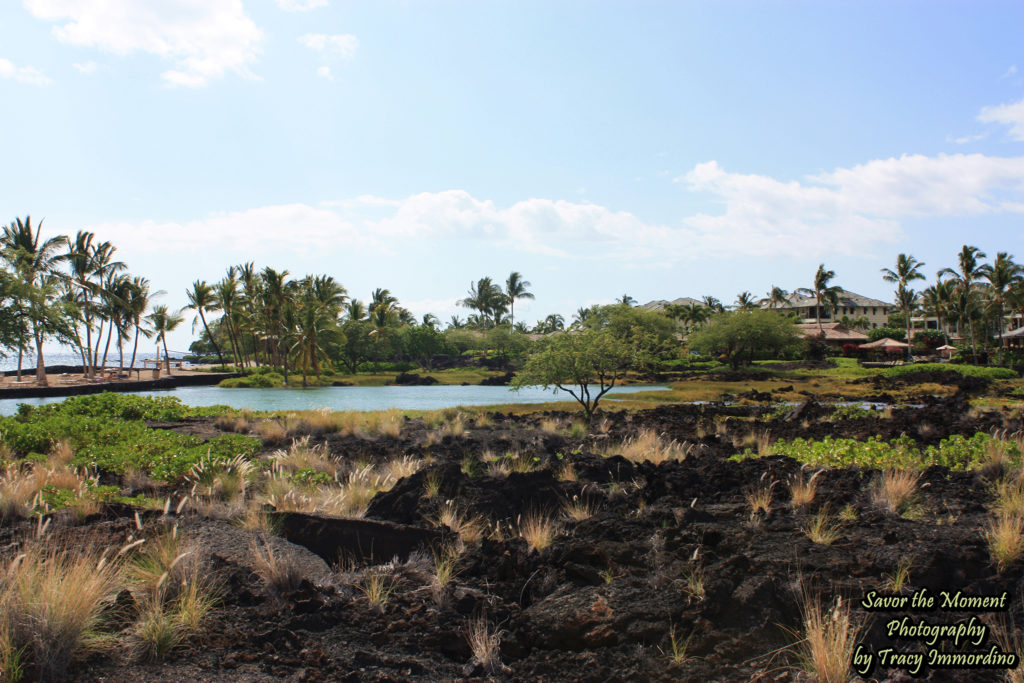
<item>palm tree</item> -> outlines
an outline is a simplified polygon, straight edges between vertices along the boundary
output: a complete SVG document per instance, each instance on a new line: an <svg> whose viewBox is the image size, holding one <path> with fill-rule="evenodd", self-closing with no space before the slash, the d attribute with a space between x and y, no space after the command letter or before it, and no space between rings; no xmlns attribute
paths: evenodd
<svg viewBox="0 0 1024 683"><path fill-rule="evenodd" d="M751 311L756 307L757 303L752 294L748 291L744 291L737 296L735 307L737 310L744 311Z"/></svg>
<svg viewBox="0 0 1024 683"><path fill-rule="evenodd" d="M956 283L952 280L942 280L940 271L937 277L936 284L925 289L922 293L922 300L927 313L936 317L939 327L943 332L945 343L949 344L948 327L948 321L953 295L953 290Z"/></svg>
<svg viewBox="0 0 1024 683"><path fill-rule="evenodd" d="M167 373L170 374L169 354L166 341L166 333L173 331L184 321L184 317L180 311L172 313L163 305L155 305L151 313L145 317L149 322L156 339L158 348L162 342L164 350L166 369Z"/></svg>
<svg viewBox="0 0 1024 683"><path fill-rule="evenodd" d="M714 313L720 313L725 311L724 306L720 300L710 295L705 295L702 300L704 306Z"/></svg>
<svg viewBox="0 0 1024 683"><path fill-rule="evenodd" d="M30 215L23 221L19 218L4 228L0 240L3 256L23 283L29 304L25 309L32 324L32 334L36 347L36 378L39 386L47 386L43 348L45 338L54 331L57 320L53 317L54 311L50 310L58 295L56 283L49 280L56 274L56 266L60 259L56 251L67 243L67 238L62 236L41 240L42 220L33 231Z"/></svg>
<svg viewBox="0 0 1024 683"><path fill-rule="evenodd" d="M423 315L421 323L422 326L427 328L436 329L440 322L436 315L431 313L427 313Z"/></svg>
<svg viewBox="0 0 1024 683"><path fill-rule="evenodd" d="M632 306L636 304L636 300L628 294L622 294L624 295L615 301L621 305Z"/></svg>
<svg viewBox="0 0 1024 683"><path fill-rule="evenodd" d="M835 272L830 270L825 270L824 264L820 264L815 274L812 291L815 297L817 321L819 329L819 333L824 336L822 321L822 304L823 302L833 309L838 308L838 299L842 289L837 286L829 286L829 282L835 277Z"/></svg>
<svg viewBox="0 0 1024 683"><path fill-rule="evenodd" d="M92 334L95 321L99 318L98 332L102 330L101 308L98 299L101 295L104 281L113 274L123 272L127 267L122 261L113 261L113 254L116 249L110 242L95 243L93 232L78 231L73 242L68 242L68 250L60 259L68 263L69 277L78 290L74 298L81 312L80 318L85 329L85 348L89 352L83 356L86 376L91 377L95 375L95 366L98 359L98 344L94 355L92 349Z"/></svg>
<svg viewBox="0 0 1024 683"><path fill-rule="evenodd" d="M700 325L707 321L711 313L711 309L701 304L691 304L685 307L684 319L687 329Z"/></svg>
<svg viewBox="0 0 1024 683"><path fill-rule="evenodd" d="M162 295L163 291L149 292L150 281L144 277L136 276L130 281L129 294L126 302L128 314L135 331L131 361L129 368L133 368L136 359L138 342L140 334L149 338L151 333L142 327L143 317L151 301L155 296Z"/></svg>
<svg viewBox="0 0 1024 683"><path fill-rule="evenodd" d="M365 305L357 299L350 299L345 309L347 318L354 321L362 320L367 317L367 311Z"/></svg>
<svg viewBox="0 0 1024 683"><path fill-rule="evenodd" d="M915 280L924 280L925 276L919 271L925 264L910 255L900 253L897 258L895 270L887 268L881 268L883 281L897 284L897 300L903 312L906 330L906 343L912 343L911 330L912 326L911 315L911 307L916 300L915 293L908 289L908 283Z"/></svg>
<svg viewBox="0 0 1024 683"><path fill-rule="evenodd" d="M531 293L526 289L531 286L530 282L523 280L520 273L512 271L506 281L505 293L510 309L510 322L514 327L514 304L517 299L535 299L535 295Z"/></svg>
<svg viewBox="0 0 1024 683"><path fill-rule="evenodd" d="M981 266L979 270L982 277L988 281L991 298L990 306L997 322L1000 349L1004 347L1003 331L1004 327L1003 320L1004 307L1009 290L1024 278L1024 267L1014 262L1013 257L1006 252L998 252L995 261L990 265L986 264Z"/></svg>
<svg viewBox="0 0 1024 683"><path fill-rule="evenodd" d="M224 315L221 319L221 324L226 327L233 358L235 365L241 365L243 362L239 339L239 328L242 317L241 303L242 303L238 288L237 271L233 265L228 270L225 276L216 286L215 297Z"/></svg>
<svg viewBox="0 0 1024 683"><path fill-rule="evenodd" d="M773 285L769 291L765 301L771 309L775 309L788 303L789 299L789 293L785 290L779 287Z"/></svg>
<svg viewBox="0 0 1024 683"><path fill-rule="evenodd" d="M490 277L484 277L471 284L467 297L459 301L458 304L479 312L482 326L486 328L490 324L498 324L507 307L507 300L500 287L493 282Z"/></svg>
<svg viewBox="0 0 1024 683"><path fill-rule="evenodd" d="M987 256L976 247L963 244L961 251L958 255L958 262L959 272L949 268L940 269L939 275L950 274L955 279L958 298L958 308L961 314L966 316L969 332L971 337L972 361L976 362L976 344L974 332L974 319L977 313L977 308L971 304L974 285L983 276L978 260Z"/></svg>
<svg viewBox="0 0 1024 683"><path fill-rule="evenodd" d="M212 312L220 309L215 296L214 288L201 279L193 282L192 289L185 291L189 302L185 309L190 310L195 310L197 314L193 321L193 332L197 321L201 321L204 330L214 346L220 365L224 365L224 359L217 340L211 332L205 317L205 312Z"/></svg>
<svg viewBox="0 0 1024 683"><path fill-rule="evenodd" d="M368 311L371 315L377 307L383 305L390 307L392 307L398 303L397 298L392 295L388 289L377 288L371 295L371 302L368 308Z"/></svg>
<svg viewBox="0 0 1024 683"><path fill-rule="evenodd" d="M448 323L449 328L454 329L460 329L465 326L465 322L460 319L458 315L452 315Z"/></svg>

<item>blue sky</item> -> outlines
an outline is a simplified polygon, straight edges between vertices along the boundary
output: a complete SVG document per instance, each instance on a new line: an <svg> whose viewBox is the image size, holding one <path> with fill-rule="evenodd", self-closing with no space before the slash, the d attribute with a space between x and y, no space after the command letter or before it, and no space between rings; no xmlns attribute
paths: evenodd
<svg viewBox="0 0 1024 683"><path fill-rule="evenodd" d="M1024 257L1024 9L1020 2L684 2L228 0L16 0L0 7L0 222L30 214L53 233L86 229L114 242L133 273L147 275L172 308L185 304L184 290L194 279L218 280L228 265L250 260L299 274L327 272L364 300L375 287L387 287L415 313L466 314L455 305L473 280L523 272L537 298L516 308L528 320L629 294L640 301L710 294L731 303L739 292L808 286L819 262L837 272L836 283L859 293L892 299L878 272L904 251L925 262L928 275L954 262L962 243ZM170 345L186 348L187 329Z"/></svg>

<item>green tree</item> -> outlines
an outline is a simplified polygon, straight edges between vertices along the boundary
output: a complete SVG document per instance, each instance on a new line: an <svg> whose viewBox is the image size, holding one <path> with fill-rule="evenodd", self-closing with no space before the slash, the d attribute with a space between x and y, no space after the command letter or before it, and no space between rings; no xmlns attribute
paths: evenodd
<svg viewBox="0 0 1024 683"><path fill-rule="evenodd" d="M707 325L691 334L688 340L691 348L703 354L724 356L735 370L743 363L750 363L757 357L772 357L797 347L803 342L792 319L764 310L755 310L748 312L731 312L716 314Z"/></svg>
<svg viewBox="0 0 1024 683"><path fill-rule="evenodd" d="M909 289L908 284L915 280L924 280L925 276L919 271L925 264L919 261L913 256L902 253L898 255L895 270L887 268L881 268L883 281L897 284L897 302L905 316L906 334L906 339L912 339L911 330L912 326L911 311L916 301L915 291Z"/></svg>
<svg viewBox="0 0 1024 683"><path fill-rule="evenodd" d="M204 281L198 280L193 282L192 289L185 291L189 302L185 309L197 311L197 315L193 322L193 332L197 321L201 322L202 326L213 345L220 364L224 365L223 355L216 339L210 331L206 318L204 313L219 310L219 306L215 294L215 289Z"/></svg>
<svg viewBox="0 0 1024 683"><path fill-rule="evenodd" d="M516 390L526 386L553 387L569 394L580 404L589 423L600 401L624 375L631 366L632 356L629 346L613 334L609 329L599 330L585 330L554 335L541 342L537 351L530 355L523 368L514 379L513 385Z"/></svg>
<svg viewBox="0 0 1024 683"><path fill-rule="evenodd" d="M509 306L510 318L510 324L514 326L515 322L514 317L514 305L516 300L521 299L535 299L535 296L527 288L531 286L531 283L523 279L520 273L513 271L506 281L505 295Z"/></svg>
<svg viewBox="0 0 1024 683"><path fill-rule="evenodd" d="M184 320L184 316L179 312L170 312L165 305L155 305L151 313L145 317L149 322L157 341L158 347L162 343L164 348L166 371L170 373L169 353L167 347L166 338L166 334L177 328Z"/></svg>
<svg viewBox="0 0 1024 683"><path fill-rule="evenodd" d="M749 291L744 291L738 295L735 304L735 309L742 311L750 311L757 307L757 302Z"/></svg>
<svg viewBox="0 0 1024 683"><path fill-rule="evenodd" d="M988 282L990 298L989 307L994 316L998 332L1000 349L1004 347L1003 333L1004 329L1003 315L1007 296L1011 289L1024 279L1024 267L1014 262L1013 257L1006 252L998 252L995 260L991 265L987 264L980 267L979 271L982 277Z"/></svg>
<svg viewBox="0 0 1024 683"><path fill-rule="evenodd" d="M974 323L979 311L975 301L975 283L982 277L983 273L979 260L985 258L986 254L976 247L963 244L961 251L958 255L958 271L946 267L938 272L940 276L947 274L952 275L956 283L955 307L960 317L961 322L966 319L971 338L972 360L977 361L976 340L974 332Z"/></svg>
<svg viewBox="0 0 1024 683"><path fill-rule="evenodd" d="M61 258L56 251L67 243L67 237L59 236L43 240L41 236L42 221L33 230L30 215L23 221L19 218L4 228L0 238L0 246L4 260L11 265L15 275L25 286L19 290L31 325L36 348L36 378L39 386L47 386L43 348L46 337L57 331L61 323L55 306L59 291L55 279L57 272L56 267Z"/></svg>

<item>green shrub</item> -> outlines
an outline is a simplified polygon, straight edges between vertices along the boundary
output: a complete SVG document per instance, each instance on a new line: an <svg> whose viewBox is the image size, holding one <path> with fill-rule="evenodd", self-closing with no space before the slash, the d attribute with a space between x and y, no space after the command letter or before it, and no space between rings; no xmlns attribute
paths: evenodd
<svg viewBox="0 0 1024 683"><path fill-rule="evenodd" d="M980 467L989 460L995 438L989 434L978 431L973 437L954 435L942 440L938 446L928 446L923 449L910 437L905 435L886 443L875 435L864 441L846 438L827 437L817 441L798 438L791 441L777 441L772 444L772 454L791 457L803 463L840 468L854 466L880 470L893 469L921 468L936 465L959 471ZM1013 464L1019 464L1022 454L1014 441L1002 441L1002 450ZM730 459L741 460L759 456L753 450L748 449Z"/></svg>
<svg viewBox="0 0 1024 683"><path fill-rule="evenodd" d="M911 373L933 371L952 370L966 377L974 377L991 380L1000 379L1014 379L1019 377L1018 373L1008 368L978 366L972 365L963 365L952 363L919 363L908 365L898 366L885 370L882 374L889 377L897 377Z"/></svg>
<svg viewBox="0 0 1024 683"><path fill-rule="evenodd" d="M247 376L230 378L221 381L217 386L223 388L280 388L284 386L284 377L279 373L271 371L266 371L252 374Z"/></svg>

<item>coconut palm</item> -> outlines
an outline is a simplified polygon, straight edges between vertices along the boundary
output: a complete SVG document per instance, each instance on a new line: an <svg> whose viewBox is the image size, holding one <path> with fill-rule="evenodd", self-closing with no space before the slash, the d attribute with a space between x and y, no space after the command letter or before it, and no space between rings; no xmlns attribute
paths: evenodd
<svg viewBox="0 0 1024 683"><path fill-rule="evenodd" d="M957 296L958 302L957 308L960 314L965 315L971 339L972 360L976 360L976 344L974 330L974 320L979 310L973 303L974 294L973 290L976 282L982 277L982 270L978 260L987 257L978 247L963 245L961 251L958 255L958 271L950 268L945 268L939 271L939 276L947 274L952 275L956 283Z"/></svg>
<svg viewBox="0 0 1024 683"><path fill-rule="evenodd" d="M942 280L940 272L937 278L936 284L925 289L922 293L922 302L928 314L936 317L938 324L944 335L945 343L949 344L948 323L955 283L953 280Z"/></svg>
<svg viewBox="0 0 1024 683"><path fill-rule="evenodd" d="M757 307L757 303L752 294L748 291L744 291L737 296L735 307L736 310L745 311L750 311Z"/></svg>
<svg viewBox="0 0 1024 683"><path fill-rule="evenodd" d="M912 290L908 290L908 283L915 280L924 280L925 276L919 271L925 264L919 261L913 256L902 253L898 255L895 270L887 268L881 268L883 281L897 284L897 301L900 306L904 316L907 342L911 342L911 332L912 324L910 307L916 299Z"/></svg>
<svg viewBox="0 0 1024 683"><path fill-rule="evenodd" d="M436 329L440 322L436 315L431 313L427 313L423 315L421 323L422 326L427 328Z"/></svg>
<svg viewBox="0 0 1024 683"><path fill-rule="evenodd" d="M56 251L67 244L67 237L61 236L41 240L42 220L33 230L30 215L23 221L19 218L4 228L0 237L0 247L4 259L11 267L24 286L22 300L28 303L25 309L31 324L36 350L36 371L37 383L41 386L47 386L43 348L46 337L55 331L57 320L53 317L54 311L50 309L59 296L57 283L50 280L56 275L60 257Z"/></svg>
<svg viewBox="0 0 1024 683"><path fill-rule="evenodd" d="M150 314L146 316L157 342L158 350L160 344L163 344L165 358L166 370L170 374L169 353L167 347L166 338L166 334L174 330L184 321L184 316L179 312L171 312L165 305L155 305Z"/></svg>
<svg viewBox="0 0 1024 683"><path fill-rule="evenodd" d="M214 288L201 279L193 282L192 289L186 291L186 295L189 302L185 310L195 310L198 314L193 320L193 333L197 322L201 322L202 326L213 345L220 365L224 365L224 359L217 340L211 332L204 313L219 310L219 305L216 298Z"/></svg>
<svg viewBox="0 0 1024 683"><path fill-rule="evenodd" d="M631 296L627 294L622 294L624 295L615 301L621 305L632 306L636 304L636 300Z"/></svg>
<svg viewBox="0 0 1024 683"><path fill-rule="evenodd" d="M789 293L785 290L779 287L773 285L770 289L765 300L768 306L773 309L786 305L789 300Z"/></svg>
<svg viewBox="0 0 1024 683"><path fill-rule="evenodd" d="M149 330L143 327L144 314L153 298L164 293L162 290L157 292L149 292L150 281L143 277L137 276L131 279L126 306L130 322L134 328L134 339L131 360L129 368L133 368L136 359L139 334L148 338L152 335Z"/></svg>
<svg viewBox="0 0 1024 683"><path fill-rule="evenodd" d="M84 356L85 374L90 377L95 375L95 367L98 361L99 342L94 353L92 347L92 334L94 326L100 334L104 321L101 316L101 295L104 281L111 276L126 270L126 266L123 262L113 260L113 254L117 249L109 242L96 243L92 232L78 231L74 240L68 242L68 251L60 257L68 265L69 277L78 290L74 298L81 311L80 319L85 329L85 348L89 351Z"/></svg>
<svg viewBox="0 0 1024 683"><path fill-rule="evenodd" d="M825 269L824 264L820 264L815 274L812 291L815 297L816 303L816 311L819 333L823 336L824 334L822 322L822 304L824 303L830 308L834 310L838 307L838 300L842 290L839 286L830 286L829 283L835 276L835 271Z"/></svg>
<svg viewBox="0 0 1024 683"><path fill-rule="evenodd" d="M988 281L990 298L990 309L996 319L1000 349L1004 346L1003 333L1004 329L1003 316L1007 296L1010 290L1024 278L1024 267L1014 262L1013 257L1006 252L998 252L995 260L991 265L987 264L981 266L979 270L981 277Z"/></svg>
<svg viewBox="0 0 1024 683"><path fill-rule="evenodd" d="M532 285L531 283L522 279L520 272L512 271L506 281L505 295L509 304L510 314L510 322L514 327L514 304L517 299L535 299L535 296L526 289Z"/></svg>
<svg viewBox="0 0 1024 683"><path fill-rule="evenodd" d="M710 295L706 295L702 297L702 304L713 313L719 313L724 312L725 308L721 301L715 297Z"/></svg>
<svg viewBox="0 0 1024 683"><path fill-rule="evenodd" d="M367 317L367 311L364 303L352 297L348 302L345 308L346 315L348 320L357 321L362 320Z"/></svg>

